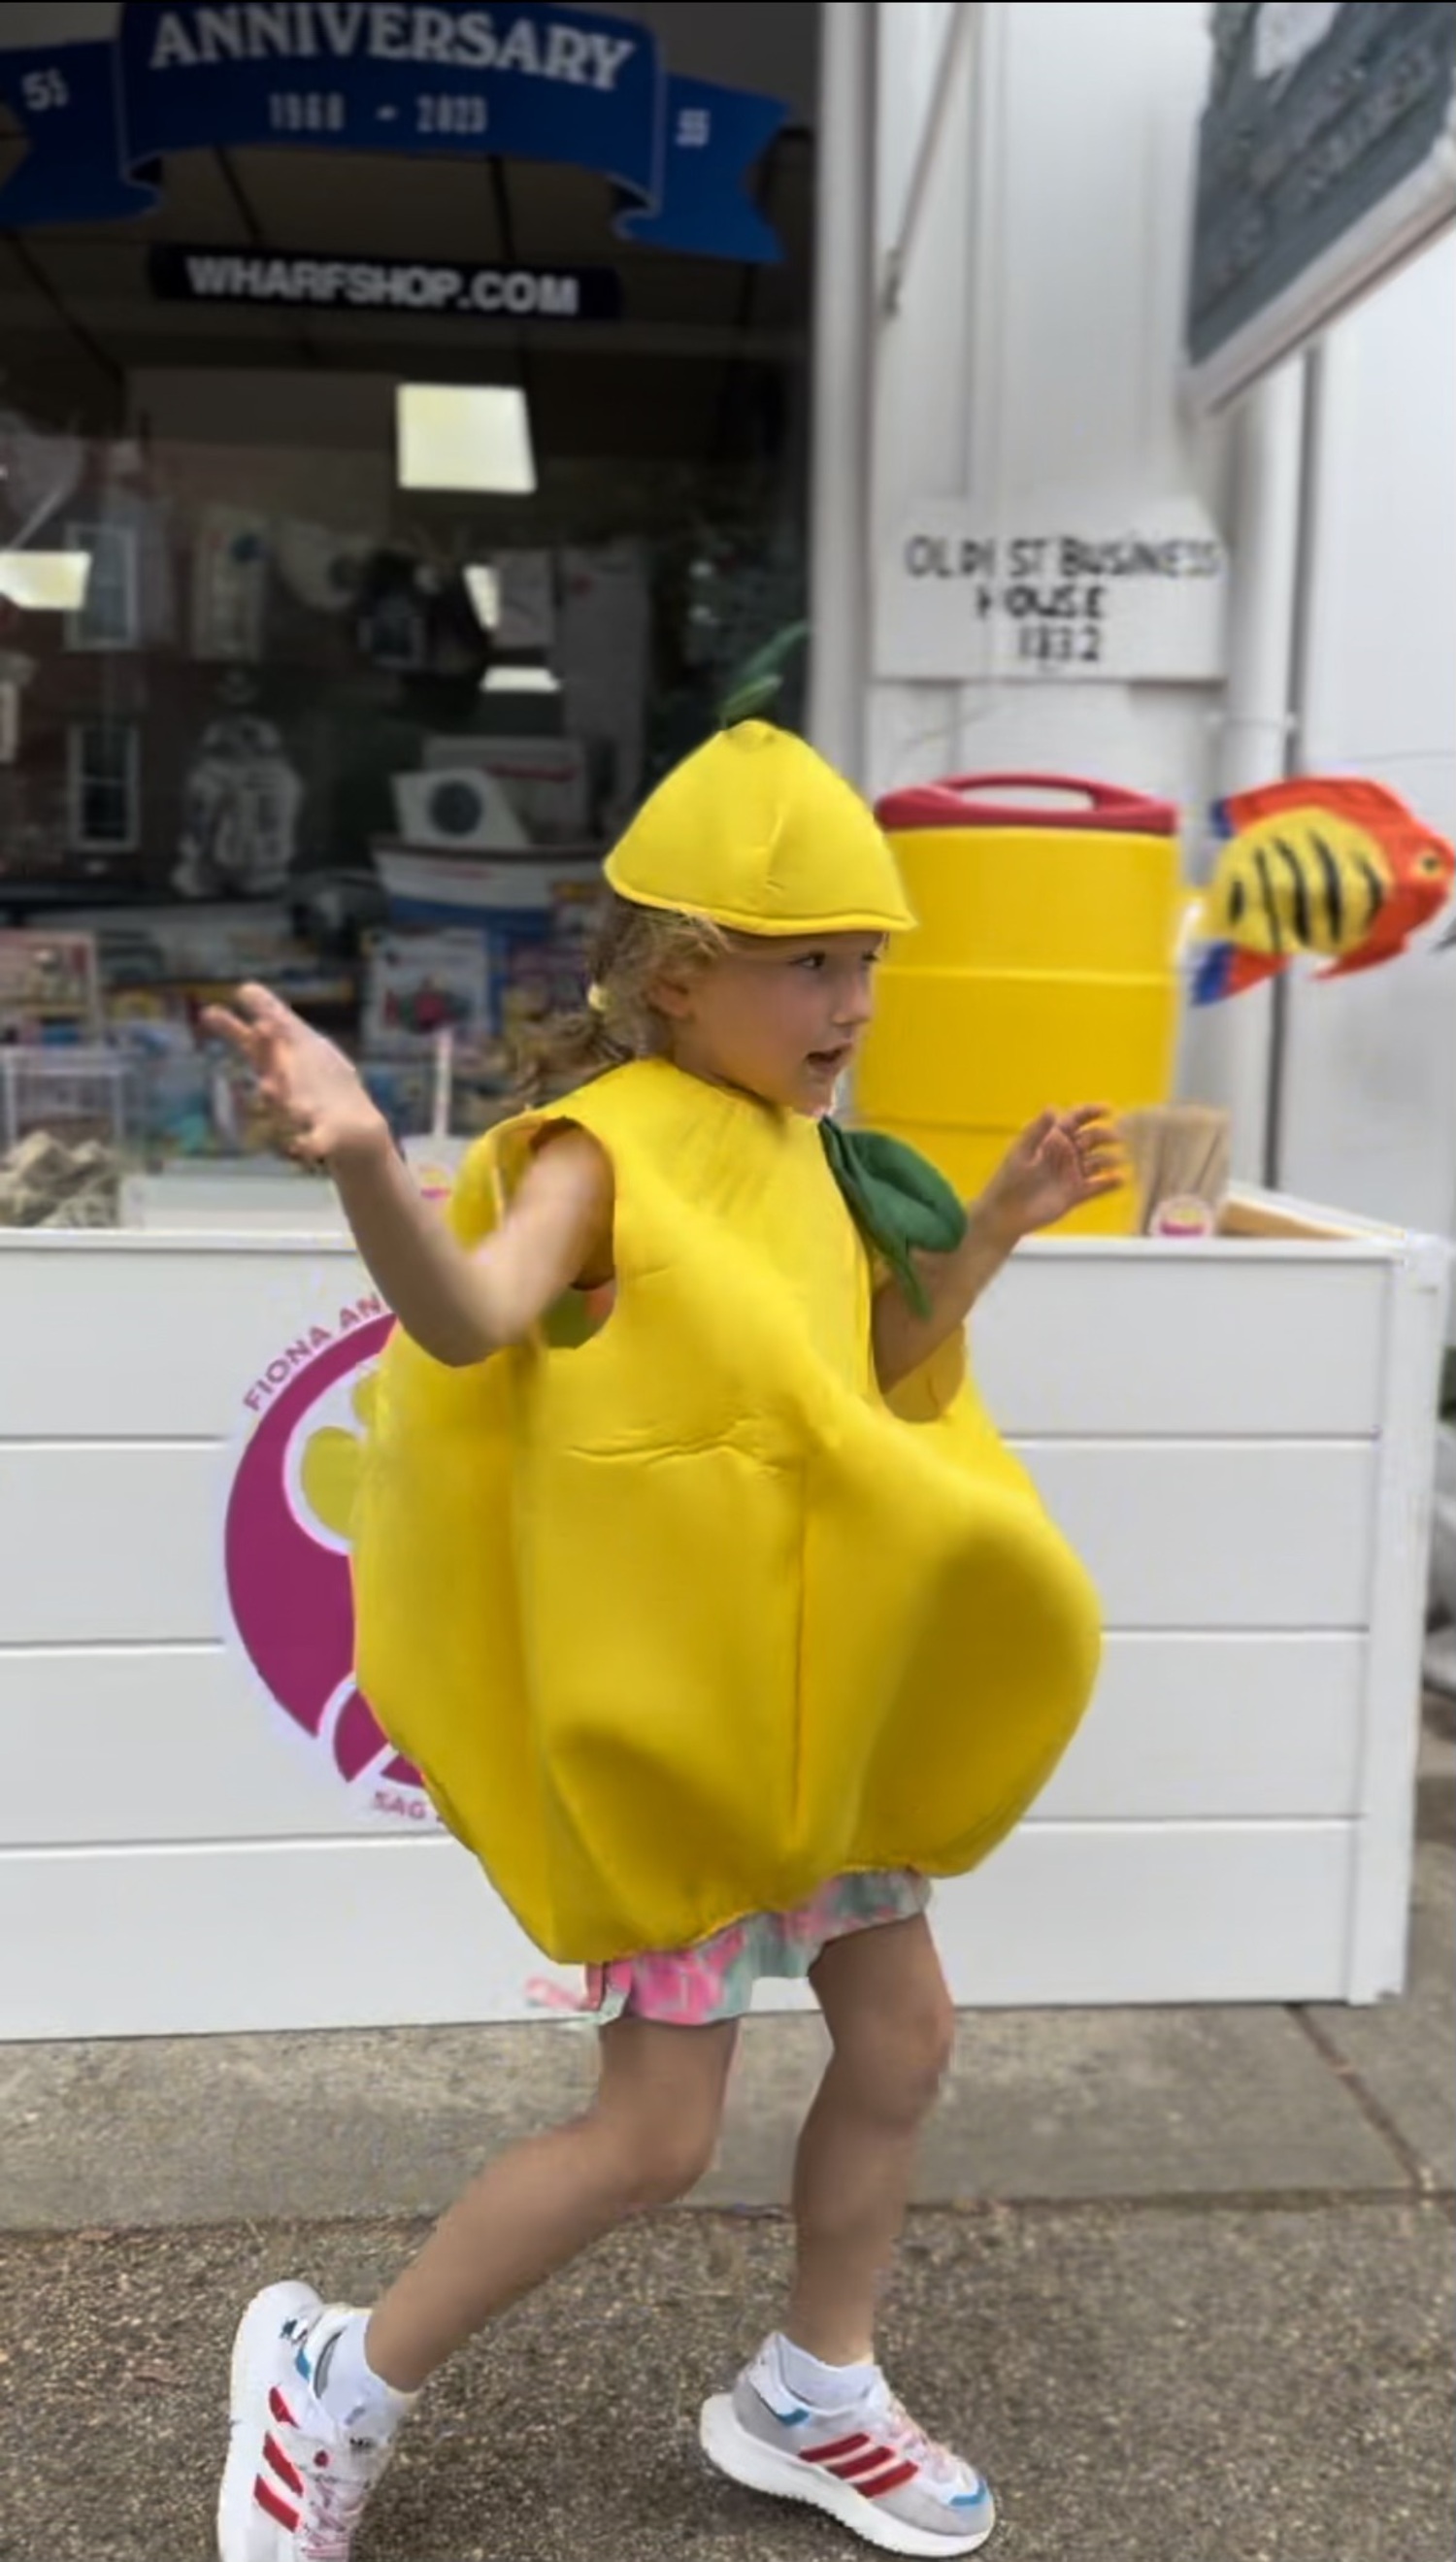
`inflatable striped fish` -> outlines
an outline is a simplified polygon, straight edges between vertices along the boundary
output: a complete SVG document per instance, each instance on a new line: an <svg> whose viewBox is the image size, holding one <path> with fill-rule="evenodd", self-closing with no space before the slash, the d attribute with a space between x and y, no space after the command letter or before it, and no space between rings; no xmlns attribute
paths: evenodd
<svg viewBox="0 0 1456 2562"><path fill-rule="evenodd" d="M1329 965L1320 976L1344 977L1395 958L1444 905L1456 879L1456 853L1384 786L1356 778L1300 778L1232 796L1213 807L1213 824L1224 843L1201 903L1192 990L1194 1005L1209 1005L1270 980L1299 953L1321 956Z"/></svg>

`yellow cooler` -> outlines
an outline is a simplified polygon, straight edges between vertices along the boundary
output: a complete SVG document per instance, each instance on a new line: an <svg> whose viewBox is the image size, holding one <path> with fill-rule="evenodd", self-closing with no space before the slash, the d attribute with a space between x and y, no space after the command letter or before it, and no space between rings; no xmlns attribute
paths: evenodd
<svg viewBox="0 0 1456 2562"><path fill-rule="evenodd" d="M1059 776L967 776L891 794L876 812L895 848L920 929L896 941L878 979L877 1009L855 1078L855 1116L920 1148L968 1197L981 1189L1014 1135L1045 1107L1097 1100L1119 1111L1165 1103L1173 1086L1181 999L1176 957L1184 900L1174 806L1098 783ZM1068 1230L1127 1234L1135 1225L1131 1192L1098 1202L1065 1223Z"/></svg>

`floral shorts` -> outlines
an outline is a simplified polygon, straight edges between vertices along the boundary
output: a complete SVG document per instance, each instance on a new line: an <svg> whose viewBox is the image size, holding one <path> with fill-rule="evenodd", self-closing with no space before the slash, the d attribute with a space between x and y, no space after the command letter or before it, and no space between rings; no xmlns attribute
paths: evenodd
<svg viewBox="0 0 1456 2562"><path fill-rule="evenodd" d="M706 2026L743 2017L750 2009L758 1979L806 1977L828 1942L868 1927L903 1921L924 1913L931 1897L928 1881L911 1871L859 1872L834 1879L790 1913L760 1913L727 1926L693 1947L627 1958L588 1968L584 2010L602 2027L628 2014L666 2025Z"/></svg>

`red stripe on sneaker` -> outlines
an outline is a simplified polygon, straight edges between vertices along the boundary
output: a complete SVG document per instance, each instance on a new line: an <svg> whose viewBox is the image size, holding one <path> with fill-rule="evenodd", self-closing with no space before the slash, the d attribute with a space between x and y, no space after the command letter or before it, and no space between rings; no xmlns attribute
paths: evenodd
<svg viewBox="0 0 1456 2562"><path fill-rule="evenodd" d="M300 2520L300 2512L286 2503L261 2474L255 2482L255 2500L275 2522L291 2533L297 2530Z"/></svg>
<svg viewBox="0 0 1456 2562"><path fill-rule="evenodd" d="M854 2454L867 2448L871 2443L862 2433L814 2449L803 2450L803 2461L819 2465L832 2465L840 2459Z"/></svg>
<svg viewBox="0 0 1456 2562"><path fill-rule="evenodd" d="M858 2476L875 2471L883 2466L901 2461L894 2451L880 2447L872 2447L869 2452L845 2461L835 2463L829 2468L837 2478L853 2480Z"/></svg>
<svg viewBox="0 0 1456 2562"><path fill-rule="evenodd" d="M276 2387L272 2387L270 2391L269 2405L272 2416L277 2422L290 2428L296 2427L293 2416Z"/></svg>
<svg viewBox="0 0 1456 2562"><path fill-rule="evenodd" d="M288 2488L301 2496L303 2488L302 2477L273 2436L268 2433L264 2443L264 2458L272 2470Z"/></svg>
<svg viewBox="0 0 1456 2562"><path fill-rule="evenodd" d="M865 2497L878 2498L910 2481L915 2477L918 2468L913 2462L904 2461L871 2481L864 2481L857 2486Z"/></svg>

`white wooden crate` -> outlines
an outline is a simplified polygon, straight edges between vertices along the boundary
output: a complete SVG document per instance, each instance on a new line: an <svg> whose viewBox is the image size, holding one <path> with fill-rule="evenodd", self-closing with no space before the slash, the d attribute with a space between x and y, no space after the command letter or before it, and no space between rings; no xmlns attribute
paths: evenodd
<svg viewBox="0 0 1456 2562"><path fill-rule="evenodd" d="M1430 1243L1329 1221L1329 1229L1184 1244L1059 1242L1025 1248L976 1316L976 1358L986 1398L1099 1579L1109 1624L1104 1675L1087 1723L1027 1823L978 1874L940 1891L938 1924L958 1999L981 2004L1375 1997L1401 1982L1414 1766L1424 1537L1446 1258ZM447 1840L380 1828L306 1739L284 1729L230 1636L222 1566L223 1514L258 1381L284 1347L331 1335L368 1286L340 1238L281 1234L0 1237L0 1760L7 1772L0 1835L0 2037L60 2037L517 2017L537 1960L470 1861ZM295 1916L328 1912L299 1966Z"/></svg>

